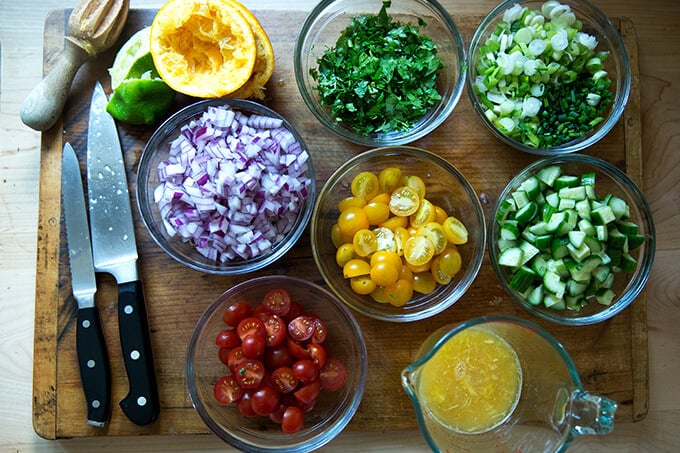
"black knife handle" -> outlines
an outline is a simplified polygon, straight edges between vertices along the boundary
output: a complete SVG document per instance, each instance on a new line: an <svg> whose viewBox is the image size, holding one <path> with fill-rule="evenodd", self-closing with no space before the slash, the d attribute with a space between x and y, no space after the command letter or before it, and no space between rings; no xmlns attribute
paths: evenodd
<svg viewBox="0 0 680 453"><path fill-rule="evenodd" d="M142 286L139 280L118 285L118 307L120 339L129 385L129 394L118 403L125 415L134 423L138 425L147 425L156 420L160 411L160 404L153 358Z"/></svg>
<svg viewBox="0 0 680 453"><path fill-rule="evenodd" d="M102 428L109 419L111 411L111 378L107 350L101 326L99 313L96 307L78 309L76 338L77 354L82 385L87 403L87 424Z"/></svg>

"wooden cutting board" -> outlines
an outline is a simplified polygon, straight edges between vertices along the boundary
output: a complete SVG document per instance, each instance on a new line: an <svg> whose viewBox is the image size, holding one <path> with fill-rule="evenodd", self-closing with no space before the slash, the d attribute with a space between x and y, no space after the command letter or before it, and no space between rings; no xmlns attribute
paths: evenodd
<svg viewBox="0 0 680 453"><path fill-rule="evenodd" d="M110 435L205 433L209 431L191 406L184 380L184 362L186 346L196 320L211 301L233 284L258 275L285 274L300 276L324 285L314 264L307 233L279 263L248 276L226 277L201 274L174 262L153 243L133 206L140 259L141 278L144 284L162 408L159 420L147 427L137 427L127 420L116 404L128 391L118 338L115 283L109 275L98 275L97 299L111 361L113 401L112 419L103 430L87 426L85 404L78 373L75 348L76 303L72 297L60 199L61 150L65 140L70 141L84 163L89 102L95 79L109 87L108 69L120 44L135 31L152 22L154 11L132 10L118 46L83 66L76 76L62 121L42 136L35 315L33 423L37 434L48 439ZM406 324L385 323L356 314L366 338L369 356L368 381L363 401L348 430L400 430L417 428L413 410L400 385L400 370L413 360L419 344L439 326L489 314L507 314L530 319L553 333L573 356L585 388L618 401L617 422L639 421L647 414L648 394L647 302L644 293L630 307L610 321L586 327L567 327L546 323L527 313L505 295L486 257L477 279L466 295L449 310L430 319ZM496 198L509 178L537 158L506 147L486 131L472 109L465 94L451 116L439 129L413 144L440 154L457 166L473 185L482 201L487 219ZM319 187L337 166L366 148L345 142L324 129L308 111L297 91L292 65L294 41L307 12L255 10L273 43L276 56L276 70L268 86L266 103L285 115L301 133L314 159ZM630 20L617 20L629 52L633 74L631 98L622 119L611 133L587 153L606 159L624 170L641 185L642 171L637 36ZM124 150L131 195L135 191L137 160L153 128L118 125ZM55 11L45 20L44 65L47 73L61 50L68 11ZM453 15L467 41L482 18Z"/></svg>

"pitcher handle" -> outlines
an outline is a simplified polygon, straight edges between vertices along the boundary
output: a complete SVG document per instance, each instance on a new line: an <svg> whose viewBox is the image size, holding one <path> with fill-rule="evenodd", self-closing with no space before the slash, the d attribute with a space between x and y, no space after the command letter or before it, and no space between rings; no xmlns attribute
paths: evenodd
<svg viewBox="0 0 680 453"><path fill-rule="evenodd" d="M578 389L572 393L572 410L570 411L571 423L571 436L576 437L582 435L600 435L610 433L613 429L615 413L617 408L617 403L603 396L595 395L583 390Z"/></svg>

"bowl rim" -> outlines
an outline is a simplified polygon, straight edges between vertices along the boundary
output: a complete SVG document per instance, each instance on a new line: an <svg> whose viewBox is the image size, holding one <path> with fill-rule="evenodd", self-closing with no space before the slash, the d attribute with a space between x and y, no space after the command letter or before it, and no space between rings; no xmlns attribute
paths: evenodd
<svg viewBox="0 0 680 453"><path fill-rule="evenodd" d="M259 452L310 452L319 448L333 440L349 423L356 413L364 395L368 372L368 353L362 329L351 310L338 298L325 288L315 283L299 277L284 275L258 276L232 286L216 297L203 312L196 323L186 350L184 371L185 383L192 405L201 419L217 437L235 447L246 451ZM352 329L359 354L359 361L360 369L355 392L351 396L351 400L344 417L339 417L335 424L318 433L304 444L296 444L289 447L284 446L271 448L255 446L219 428L218 424L204 413L203 404L196 390L191 384L195 366L192 353L196 350L198 339L203 327L219 307L229 298L247 288L261 285L273 286L292 285L300 285L304 287L310 287L324 294L327 298L326 302L331 303L342 315Z"/></svg>
<svg viewBox="0 0 680 453"><path fill-rule="evenodd" d="M135 194L138 211L147 231L155 243L159 247L174 260L194 270L215 275L240 275L259 270L279 260L293 247L304 233L311 218L314 201L316 197L316 178L312 153L299 132L285 117L268 106L252 100L232 98L218 98L214 99L203 99L183 107L160 124L154 131L145 144L139 159ZM248 260L231 262L227 265L196 262L178 255L175 251L169 239L162 234L162 229L153 224L158 222L152 212L152 207L147 204L145 192L149 190L145 181L154 170L150 163L152 155L161 151L152 149L157 141L161 141L167 135L173 136L181 126L204 113L211 106L224 106L249 113L265 115L282 120L285 128L293 135L307 155L307 176L310 180L302 209L298 214L294 225L282 240L275 244L270 252ZM166 130L172 131L169 135Z"/></svg>
<svg viewBox="0 0 680 453"><path fill-rule="evenodd" d="M468 61L469 68L465 77L466 90L473 108L484 125L494 136L513 148L532 154L543 156L563 155L582 151L603 139L615 126L623 114L631 94L632 78L629 55L620 32L607 15L599 8L588 0L558 0L563 4L583 6L591 11L595 16L593 20L609 31L613 48L610 54L616 54L616 58L620 58L625 71L621 78L621 84L617 84L614 100L610 108L610 113L601 126L576 139L553 148L536 148L528 146L502 133L489 121L481 107L474 89L474 82L473 78L475 61ZM475 30L469 45L467 55L470 60L474 54L476 49L488 35L487 28L510 7L515 4L537 3L541 4L548 0L503 0L489 11Z"/></svg>
<svg viewBox="0 0 680 453"><path fill-rule="evenodd" d="M483 208L478 194L464 175L450 162L432 151L408 145L394 145L375 148L359 153L337 168L327 179L316 200L310 225L310 239L314 260L321 275L329 288L343 304L364 315L381 321L398 322L411 322L426 319L436 315L451 307L463 297L476 279L483 263L485 254L487 233L487 225ZM456 177L460 182L464 192L469 195L474 211L477 215L479 224L479 240L467 270L467 277L461 280L458 284L453 286L455 293L447 296L436 304L416 312L408 312L396 315L390 315L383 313L379 310L381 304L375 303L376 309L370 310L363 306L359 306L346 300L324 271L323 261L317 246L318 238L323 234L318 231L316 219L320 218L322 194L326 193L329 184L335 184L341 177L351 171L357 163L362 163L376 156L398 156L404 154L422 159L431 160Z"/></svg>
<svg viewBox="0 0 680 453"><path fill-rule="evenodd" d="M436 0L405 0L416 3L429 5L443 23L448 31L452 40L452 45L458 61L455 84L445 108L436 116L432 117L430 122L422 122L422 119L415 123L413 128L408 131L396 133L394 137L383 134L365 136L344 128L333 127L324 114L325 109L316 100L314 93L307 90L302 78L307 76L302 67L302 55L307 49L308 32L321 14L329 7L346 0L321 0L306 17L296 39L293 54L293 64L296 83L300 94L306 106L320 123L327 129L339 137L359 145L374 147L406 144L417 140L432 132L448 119L458 104L465 86L465 76L468 69L465 41L458 27L449 12Z"/></svg>
<svg viewBox="0 0 680 453"><path fill-rule="evenodd" d="M535 161L518 172L506 185L497 198L488 221L487 250L492 267L497 278L506 293L517 303L530 313L548 321L563 325L574 326L580 326L593 324L607 320L625 309L642 293L650 275L655 256L656 242L655 224L650 207L643 193L636 183L624 172L610 162L600 158L584 154L577 153L546 157ZM645 252L639 260L638 268L633 279L626 286L627 292L618 297L617 301L595 313L584 316L563 317L558 315L561 311L536 308L527 301L517 295L503 276L498 263L496 238L498 230L495 218L502 201L507 199L512 189L516 188L519 182L544 167L563 163L570 164L581 164L596 168L607 174L619 184L625 186L631 193L634 201L642 214L641 222L645 222L646 236Z"/></svg>

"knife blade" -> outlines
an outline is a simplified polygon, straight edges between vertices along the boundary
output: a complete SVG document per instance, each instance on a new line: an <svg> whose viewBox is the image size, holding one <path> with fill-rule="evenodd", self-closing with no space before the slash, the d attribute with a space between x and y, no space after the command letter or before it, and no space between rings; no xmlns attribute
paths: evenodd
<svg viewBox="0 0 680 453"><path fill-rule="evenodd" d="M139 279L137 263L138 256L124 161L115 121L106 111L107 99L102 86L98 81L93 91L90 109L88 131L87 172L90 224L94 265L96 271L110 273L115 277L118 285L118 311L120 340L130 391L119 403L124 414L134 423L140 425L150 424L158 417L160 406L152 349L142 285Z"/></svg>
<svg viewBox="0 0 680 453"><path fill-rule="evenodd" d="M79 164L75 153L70 144L66 143L63 148L62 163L62 193L73 295L78 304L76 336L76 348L81 380L87 404L87 424L97 427L104 427L110 416L111 408L111 378L107 351L98 309L95 303L96 283L85 200Z"/></svg>

